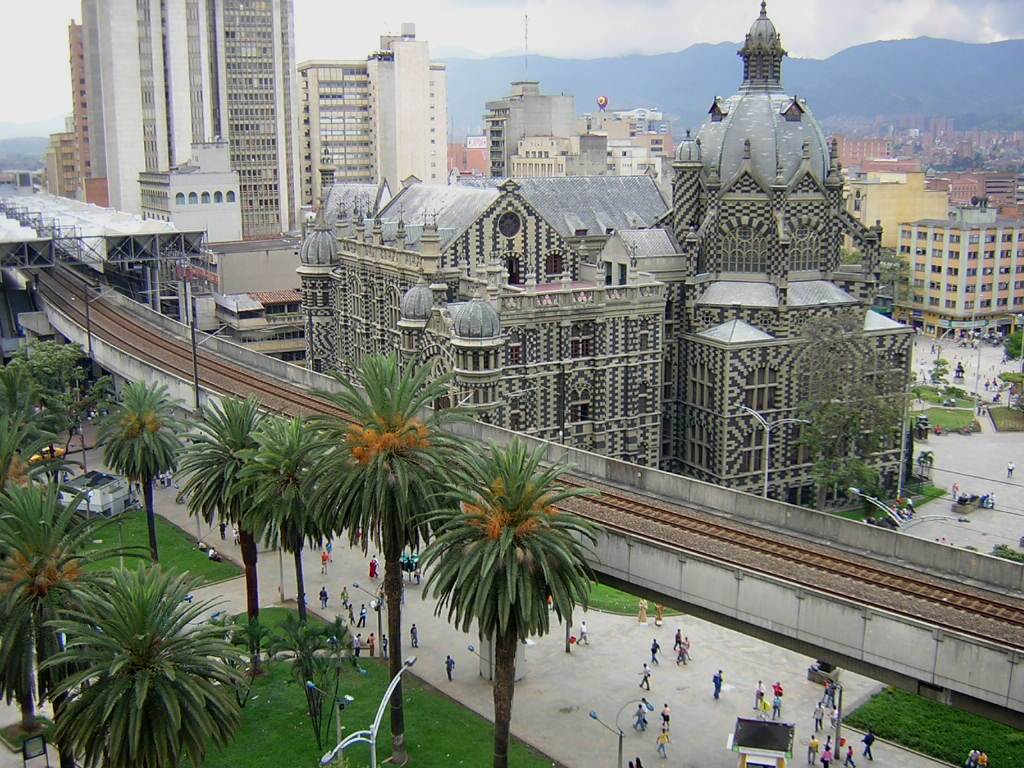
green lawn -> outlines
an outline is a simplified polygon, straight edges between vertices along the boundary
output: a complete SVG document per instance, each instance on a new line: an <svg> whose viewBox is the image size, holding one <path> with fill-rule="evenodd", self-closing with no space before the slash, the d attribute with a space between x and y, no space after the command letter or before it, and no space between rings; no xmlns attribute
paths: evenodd
<svg viewBox="0 0 1024 768"><path fill-rule="evenodd" d="M957 430L975 423L974 410L964 410L945 408L930 408L924 412L928 417L932 427L938 426L945 430Z"/></svg>
<svg viewBox="0 0 1024 768"><path fill-rule="evenodd" d="M195 539L170 522L157 515L157 538L161 564L190 572L201 579L204 584L232 578L241 575L242 569L228 561L214 562L195 548ZM116 523L105 528L102 534L104 546L118 546L122 534L124 546L139 547L138 552L148 557L148 531L144 510L125 512L121 517L122 523ZM111 568L117 566L118 560L114 559L98 561L89 567L94 570ZM126 566L133 567L138 558L126 558Z"/></svg>
<svg viewBox="0 0 1024 768"><path fill-rule="evenodd" d="M333 720L329 725L330 743L322 749L317 747L308 716L304 692L293 679L286 661L268 665L268 673L255 683L252 695L243 713L243 721L231 744L223 750L210 754L202 768L302 768L318 764L319 758L336 743ZM406 739L411 759L418 768L452 768L459 766L478 768L491 762L494 729L491 723L413 677L403 677L406 724ZM344 710L342 720L347 732L369 727L389 679L386 666L364 658L362 665L368 675L360 675L346 665L340 692L354 697L355 701ZM557 764L520 743L511 747L510 762L518 768L549 768ZM367 746L357 746L347 752L347 768L365 768L369 763ZM386 715L378 739L378 764L390 754L390 729ZM474 675L476 669L471 665L457 671L457 675ZM281 619L269 610L260 612L273 622ZM419 663L441 663L442 659L421 657Z"/></svg>
<svg viewBox="0 0 1024 768"><path fill-rule="evenodd" d="M902 691L888 689L867 702L845 718L847 723L859 729L873 728L880 738L894 742L956 765L962 765L969 751L976 748L985 751L989 757L989 765L997 767L1024 766L1024 733L1014 728Z"/></svg>
<svg viewBox="0 0 1024 768"><path fill-rule="evenodd" d="M590 595L588 608L621 615L637 615L640 597L596 582L592 587ZM648 614L652 621L655 616L655 602L648 600ZM680 615L678 611L666 609L663 615L668 616Z"/></svg>
<svg viewBox="0 0 1024 768"><path fill-rule="evenodd" d="M949 399L950 395L944 393L944 387L919 386L915 386L912 391L914 397L927 403L942 404ZM975 404L974 399L957 397L956 400L956 407L967 408L973 407Z"/></svg>
<svg viewBox="0 0 1024 768"><path fill-rule="evenodd" d="M920 489L919 494L914 497L915 508L919 509L922 506L936 499L942 498L947 495L945 490L933 485L927 485Z"/></svg>
<svg viewBox="0 0 1024 768"><path fill-rule="evenodd" d="M992 407L988 409L996 429L1001 432L1015 432L1024 431L1024 412L1017 408L1011 408L1005 407Z"/></svg>

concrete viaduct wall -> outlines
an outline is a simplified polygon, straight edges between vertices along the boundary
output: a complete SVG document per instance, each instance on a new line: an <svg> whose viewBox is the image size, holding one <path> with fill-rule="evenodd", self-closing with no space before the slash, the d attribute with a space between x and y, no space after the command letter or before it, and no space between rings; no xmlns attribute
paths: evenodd
<svg viewBox="0 0 1024 768"><path fill-rule="evenodd" d="M923 622L861 605L855 601L816 591L703 555L680 551L644 537L606 532L600 538L593 565L603 580L622 583L736 629L907 687L914 687L919 681L992 708L1005 708L999 717L1024 722L1024 673L1016 669L1024 654L978 639L936 629ZM853 552L863 552L921 570L977 582L1000 591L1020 592L1023 569L1017 564L850 521L546 442L550 460L566 459L576 464L578 473L678 503L690 504L781 532L801 534ZM338 386L331 378L254 352L213 336L204 340L204 349L295 386L330 390ZM193 403L192 381L137 360L94 334L92 347L98 364L127 380L161 379L186 408ZM120 296L115 299L136 314L146 314L158 333L187 338L187 327ZM512 434L477 422L458 425L458 433L483 441L505 441ZM65 337L85 345L85 330L58 311L46 309L52 326Z"/></svg>

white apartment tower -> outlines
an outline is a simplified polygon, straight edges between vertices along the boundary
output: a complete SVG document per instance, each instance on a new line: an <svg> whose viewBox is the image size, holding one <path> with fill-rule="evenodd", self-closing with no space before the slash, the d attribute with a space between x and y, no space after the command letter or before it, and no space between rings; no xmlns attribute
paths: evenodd
<svg viewBox="0 0 1024 768"><path fill-rule="evenodd" d="M366 60L336 61L315 60L300 64L303 123L303 200L315 206L320 196L318 169L323 164L333 168L336 181L386 182L395 191L409 175L430 183L444 183L447 176L447 83L445 65L431 62L428 42L416 39L415 24L403 23L400 34L380 36L380 49L369 54Z"/></svg>
<svg viewBox="0 0 1024 768"><path fill-rule="evenodd" d="M82 10L93 176L107 178L110 206L141 214L140 173L165 171L189 160L193 144L219 140L229 142L231 163L240 176L243 233L246 238L274 235L297 228L298 192L297 94L294 67L294 25L292 0L82 0Z"/></svg>

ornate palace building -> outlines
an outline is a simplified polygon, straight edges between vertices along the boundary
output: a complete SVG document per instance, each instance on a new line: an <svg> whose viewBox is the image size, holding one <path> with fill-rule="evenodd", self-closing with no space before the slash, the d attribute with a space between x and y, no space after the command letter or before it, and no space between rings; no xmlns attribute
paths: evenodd
<svg viewBox="0 0 1024 768"><path fill-rule="evenodd" d="M742 47L743 81L736 95L714 99L700 133L679 143L670 205L649 176L532 178L479 187L427 185L410 178L386 204L374 186L334 184L301 250L308 361L314 369L349 371L362 354L398 351L404 362L454 374L446 403L472 407L484 422L760 494L769 463L771 496L807 504L816 498L810 459L799 445L799 422L772 429L769 456L756 412L769 423L797 417L799 405L835 378L871 381L883 397L903 397L909 378L911 330L870 311L878 275L880 227L867 228L845 211L836 149L826 141L805 100L783 93L781 77L784 49L763 5ZM899 459L897 430L892 443L871 461L887 481L894 481ZM860 265L841 264L840 251L847 234L861 253Z"/></svg>

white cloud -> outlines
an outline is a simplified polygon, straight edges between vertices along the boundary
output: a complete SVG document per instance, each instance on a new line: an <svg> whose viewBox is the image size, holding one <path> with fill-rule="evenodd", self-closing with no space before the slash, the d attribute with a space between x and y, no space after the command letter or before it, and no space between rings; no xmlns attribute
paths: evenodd
<svg viewBox="0 0 1024 768"><path fill-rule="evenodd" d="M397 32L402 21L415 21L419 38L429 40L435 50L447 53L474 51L485 56L523 52L523 15L528 14L530 52L562 57L588 58L638 52L653 53L679 50L694 43L740 40L758 12L758 0L491 0L393 0L375 3L358 3L335 0L295 0L297 58L359 58L377 46L380 33ZM825 57L845 47L871 41L927 35L982 43L1024 35L1024 2L1013 0L769 0L768 9L791 55ZM0 48L0 65L6 74L0 94L0 122L27 122L50 118L70 111L67 20L80 15L80 0L45 0L29 3L1 0L4 6L5 45Z"/></svg>

